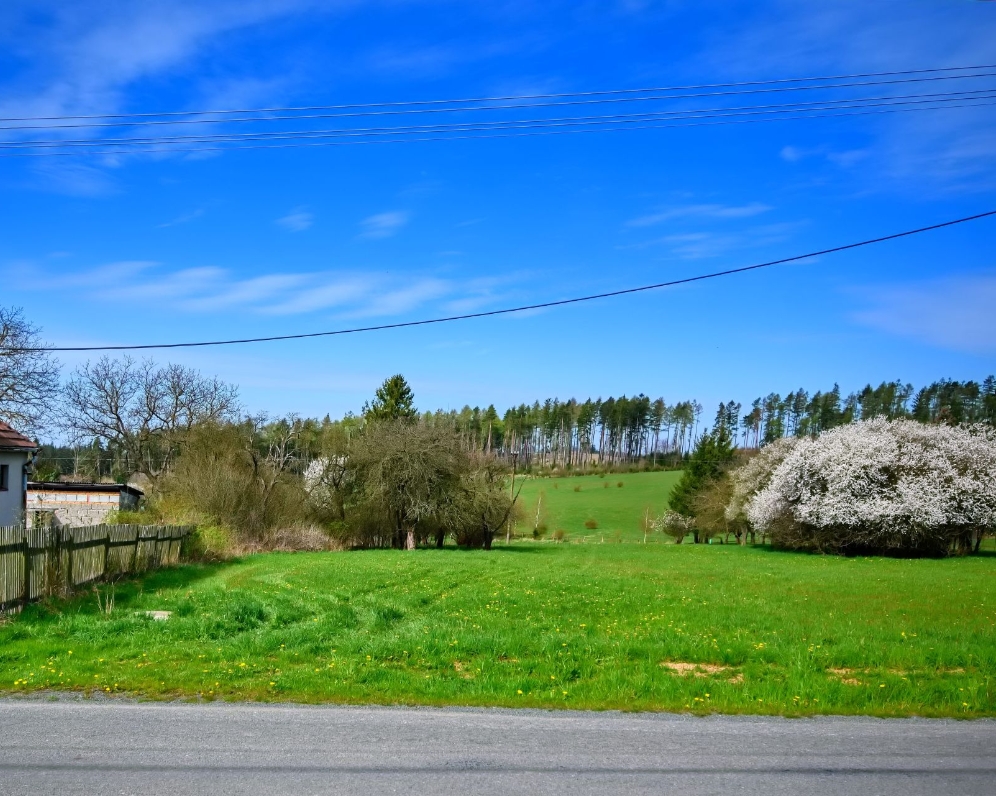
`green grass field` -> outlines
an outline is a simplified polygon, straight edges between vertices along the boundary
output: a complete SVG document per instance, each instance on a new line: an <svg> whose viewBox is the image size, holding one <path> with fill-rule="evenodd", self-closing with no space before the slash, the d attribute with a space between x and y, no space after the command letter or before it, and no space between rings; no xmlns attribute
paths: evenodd
<svg viewBox="0 0 996 796"><path fill-rule="evenodd" d="M558 478L526 478L521 491L522 515L517 526L518 534L531 535L535 524L537 503L541 504L541 513L548 527L547 537L551 537L557 529L564 530L570 541L611 541L643 539L643 521L648 511L651 519L666 509L669 493L682 474L678 471L671 471ZM587 520L593 520L598 524L594 530L584 527Z"/></svg>
<svg viewBox="0 0 996 796"><path fill-rule="evenodd" d="M992 555L948 560L844 559L732 546L519 543L492 551L431 550L257 555L225 565L187 565L116 586L113 611L101 611L95 594L34 606L0 626L0 689L7 692L71 690L172 698L690 711L800 715L812 713L978 717L996 715L996 559ZM154 621L143 613L154 609L174 612L167 621Z"/></svg>

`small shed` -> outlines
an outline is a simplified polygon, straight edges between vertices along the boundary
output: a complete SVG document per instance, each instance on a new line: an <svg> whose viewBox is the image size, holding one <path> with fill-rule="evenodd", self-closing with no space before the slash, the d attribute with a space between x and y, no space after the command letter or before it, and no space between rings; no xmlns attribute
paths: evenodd
<svg viewBox="0 0 996 796"><path fill-rule="evenodd" d="M41 512L47 515L55 526L81 527L102 524L111 512L136 510L144 494L141 490L129 485L122 484L30 481L27 485L27 517L29 528Z"/></svg>
<svg viewBox="0 0 996 796"><path fill-rule="evenodd" d="M27 477L33 456L38 446L31 440L16 431L6 423L0 421L0 527L19 525L23 522L25 515L25 501Z"/></svg>

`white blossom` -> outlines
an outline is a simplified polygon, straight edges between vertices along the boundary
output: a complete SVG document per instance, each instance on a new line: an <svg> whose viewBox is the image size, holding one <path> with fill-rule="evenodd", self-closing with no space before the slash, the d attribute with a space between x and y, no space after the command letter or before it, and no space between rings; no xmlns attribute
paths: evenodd
<svg viewBox="0 0 996 796"><path fill-rule="evenodd" d="M835 428L812 440L800 440L771 473L769 482L746 500L745 514L755 529L772 531L789 527L810 529L817 534L827 529L850 542L887 547L914 547L935 539L939 544L996 527L996 430L980 426L956 427L878 418Z"/></svg>
<svg viewBox="0 0 996 796"><path fill-rule="evenodd" d="M733 492L731 500L725 511L726 520L733 521L744 516L746 503L768 485L775 470L795 448L800 441L796 436L779 439L762 448L743 465L730 473Z"/></svg>
<svg viewBox="0 0 996 796"><path fill-rule="evenodd" d="M337 456L335 457L320 457L311 461L305 471L303 479L305 489L308 493L313 504L320 509L327 509L335 506L333 497L337 484L341 482L346 463L345 457Z"/></svg>
<svg viewBox="0 0 996 796"><path fill-rule="evenodd" d="M651 527L653 531L662 533L671 536L677 540L683 539L694 527L694 519L681 514L672 510L668 509L661 515L655 518L651 523Z"/></svg>

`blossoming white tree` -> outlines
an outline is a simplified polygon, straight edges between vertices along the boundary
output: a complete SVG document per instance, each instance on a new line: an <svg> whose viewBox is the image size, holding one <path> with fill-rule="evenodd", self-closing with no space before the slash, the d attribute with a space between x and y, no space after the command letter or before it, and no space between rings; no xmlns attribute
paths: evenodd
<svg viewBox="0 0 996 796"><path fill-rule="evenodd" d="M732 496L725 510L726 519L730 522L747 522L746 511L747 504L761 490L769 484L776 469L795 448L801 438L795 437L788 437L778 439L764 447L744 464L730 473L732 488ZM746 543L747 533L739 535L742 544Z"/></svg>
<svg viewBox="0 0 996 796"><path fill-rule="evenodd" d="M875 419L833 429L812 440L799 440L775 467L769 468L785 451L774 449L764 461L760 456L737 474L738 484L730 512L743 511L754 528L768 532L776 542L793 547L810 547L827 550L900 551L943 556L953 545L963 552L976 550L983 535L996 529L996 431L990 428L922 424L905 420Z"/></svg>

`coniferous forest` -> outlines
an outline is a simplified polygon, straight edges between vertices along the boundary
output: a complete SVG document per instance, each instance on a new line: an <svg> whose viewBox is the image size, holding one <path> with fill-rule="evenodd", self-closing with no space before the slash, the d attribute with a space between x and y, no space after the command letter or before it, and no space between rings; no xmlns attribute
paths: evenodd
<svg viewBox="0 0 996 796"><path fill-rule="evenodd" d="M891 380L844 396L836 384L830 390L809 393L805 388L758 397L747 407L734 400L719 404L713 414L694 399L670 403L643 395L577 400L549 399L511 408L500 416L493 405L424 414L425 421L453 425L473 448L516 457L521 466L584 468L594 464L613 465L639 462L669 466L679 464L703 431L722 428L740 448L756 448L780 438L790 436L815 436L830 428L873 417L908 418L927 423L985 423L996 426L996 377L990 376L981 382L941 379L917 390L909 384Z"/></svg>

